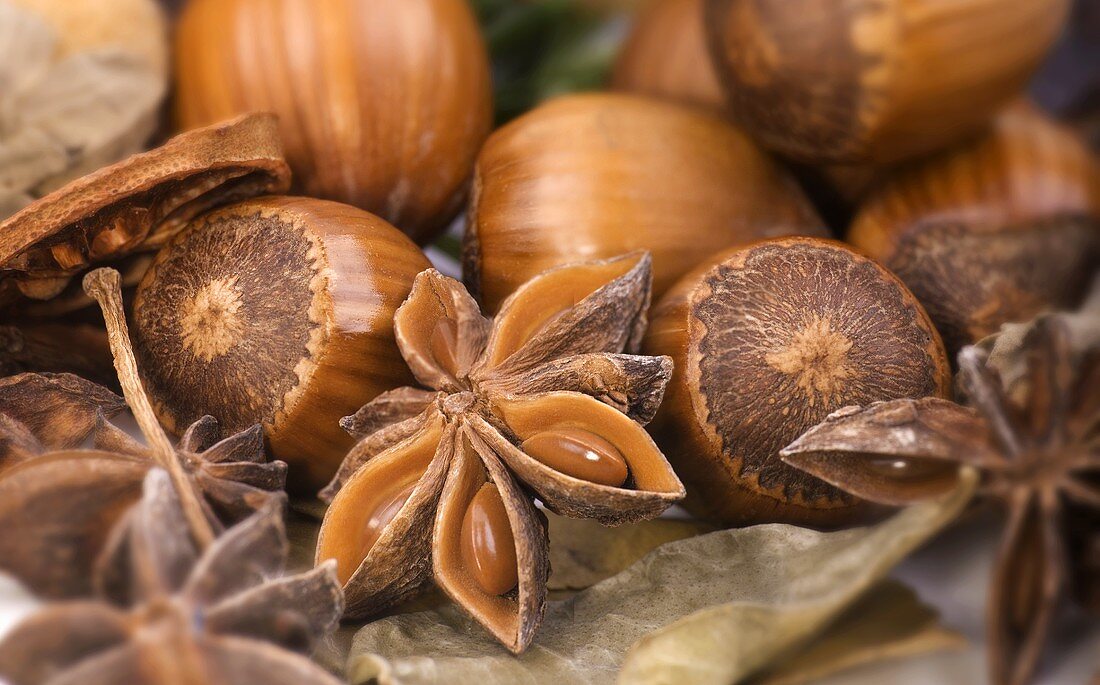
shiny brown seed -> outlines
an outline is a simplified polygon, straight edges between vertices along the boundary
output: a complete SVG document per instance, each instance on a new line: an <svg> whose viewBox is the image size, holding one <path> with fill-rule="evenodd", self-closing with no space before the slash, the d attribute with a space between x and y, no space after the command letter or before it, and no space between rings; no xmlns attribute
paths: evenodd
<svg viewBox="0 0 1100 685"><path fill-rule="evenodd" d="M957 472L957 467L949 463L941 462L929 459L901 459L885 457L868 460L868 468L876 474L911 483L916 482L937 480L953 474Z"/></svg>
<svg viewBox="0 0 1100 685"><path fill-rule="evenodd" d="M365 557L374 546L384 530L394 518L411 495L416 485L415 481L394 491L380 501L371 516L364 525L361 535L360 542L361 556Z"/></svg>
<svg viewBox="0 0 1100 685"><path fill-rule="evenodd" d="M452 319L441 318L436 324L431 334L429 342L431 354L435 360L442 368L453 376L457 376L458 363L457 358L457 325Z"/></svg>
<svg viewBox="0 0 1100 685"><path fill-rule="evenodd" d="M629 476L628 466L623 456L615 446L603 438L586 430L575 428L556 428L535 434L523 441L522 448L527 454L557 471L581 480L616 487L621 486Z"/></svg>
<svg viewBox="0 0 1100 685"><path fill-rule="evenodd" d="M518 566L512 530L502 499L496 487L490 483L485 483L470 502L462 522L460 546L463 565L478 585L488 594L496 596L505 594L518 584Z"/></svg>

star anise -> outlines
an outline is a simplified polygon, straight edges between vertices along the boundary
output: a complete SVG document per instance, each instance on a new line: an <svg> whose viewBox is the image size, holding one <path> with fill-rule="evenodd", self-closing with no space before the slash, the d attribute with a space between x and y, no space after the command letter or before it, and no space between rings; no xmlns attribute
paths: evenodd
<svg viewBox="0 0 1100 685"><path fill-rule="evenodd" d="M112 417L124 411L126 406L123 399L100 385L70 374L50 374L24 373L0 379L0 473L49 450L69 449L79 446L95 429L98 415Z"/></svg>
<svg viewBox="0 0 1100 685"><path fill-rule="evenodd" d="M184 509L168 473L155 468L144 477L144 493L125 526L124 551L112 573L126 577L131 601L120 606L105 598L50 604L18 625L0 645L0 681L18 685L114 684L147 685L249 685L253 684L336 685L339 681L302 655L337 627L343 600L332 563L300 575L283 576L289 548L281 516L284 507L278 498L272 499L250 518L223 533L203 551L194 541Z"/></svg>
<svg viewBox="0 0 1100 685"><path fill-rule="evenodd" d="M395 333L401 352L418 381L431 390L404 388L382 395L342 423L359 440L321 498L331 500L318 540L317 560L335 559L348 599L348 616L373 615L419 591L430 578L508 648L519 653L531 643L544 612L549 568L546 523L532 502L536 497L555 512L614 525L653 517L684 496L684 488L641 424L653 417L671 373L670 359L621 353L636 350L645 327L651 280L650 256L638 253L607 261L578 264L548 271L520 287L491 322L459 283L431 269L418 275L410 296L395 315Z"/></svg>
<svg viewBox="0 0 1100 685"><path fill-rule="evenodd" d="M172 447L156 420L139 379L127 335L116 271L97 271L90 277L96 297L102 302L123 390L149 446L140 444L105 419L125 408L118 396L92 383L74 377L26 374L0 381L6 391L0 405L0 461L0 555L0 568L18 577L39 595L56 598L88 595L91 590L91 569L109 542L109 531L140 496L142 481L149 470L157 465L173 474L200 532L210 539L226 524L240 520L279 495L285 483L286 464L266 459L260 425L221 440L217 421L207 416L189 427L176 447ZM74 449L94 429L94 449Z"/></svg>
<svg viewBox="0 0 1100 685"><path fill-rule="evenodd" d="M1055 315L1039 319L1022 343L1027 366L1023 393L1010 397L985 351L968 346L959 355L960 385L969 407L940 399L900 400L838 411L782 451L783 460L858 496L886 504L901 505L936 493L951 485L957 465L971 465L983 473L983 494L1005 506L1007 520L991 587L988 617L991 679L994 683L1018 685L1029 682L1035 672L1058 604L1070 585L1074 556L1070 544L1083 529L1086 540L1096 541L1096 515L1100 513L1100 345L1090 345L1080 352L1073 349L1066 324Z"/></svg>

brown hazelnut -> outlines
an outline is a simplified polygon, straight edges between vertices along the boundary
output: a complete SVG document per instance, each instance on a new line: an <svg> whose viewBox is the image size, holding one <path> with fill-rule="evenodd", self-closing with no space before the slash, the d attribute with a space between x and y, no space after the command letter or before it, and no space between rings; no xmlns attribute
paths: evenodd
<svg viewBox="0 0 1100 685"><path fill-rule="evenodd" d="M611 79L611 86L617 90L651 96L687 104L694 104L720 111L726 109L726 97L708 51L703 23L703 0L655 0L644 7L639 13L616 60Z"/></svg>
<svg viewBox="0 0 1100 685"><path fill-rule="evenodd" d="M242 112L260 110L276 112L295 180L308 195L346 202L379 215L420 242L428 242L460 211L477 151L490 129L492 118L490 73L487 51L468 3L458 0L192 0L181 17L176 40L178 120L187 129Z"/></svg>
<svg viewBox="0 0 1100 685"><path fill-rule="evenodd" d="M229 432L262 422L271 453L290 464L290 481L297 489L317 489L331 477L352 443L338 422L379 393L412 381L394 340L393 315L410 291L416 275L431 265L417 247L391 225L364 211L334 202L303 198L269 197L236 204L199 217L161 250L138 288L133 313L135 348L154 407L165 426L177 432L206 413L215 416Z"/></svg>
<svg viewBox="0 0 1100 685"><path fill-rule="evenodd" d="M1100 166L1080 139L1032 108L1021 104L1000 115L992 132L981 140L906 167L885 181L864 203L851 226L847 240L895 272L923 303L944 338L950 353L999 330L1002 323L1027 321L1045 309L1071 308L1079 302L1100 265Z"/></svg>
<svg viewBox="0 0 1100 685"><path fill-rule="evenodd" d="M949 396L951 371L939 337L923 309L902 283L884 268L837 242L811 238L780 238L727 251L686 276L655 306L643 348L646 354L666 354L674 359L674 372L663 404L650 428L687 488L686 506L697 514L728 524L779 522L832 527L858 521L873 513L870 506L782 462L777 452L838 408L904 397Z"/></svg>
<svg viewBox="0 0 1100 685"><path fill-rule="evenodd" d="M826 235L820 219L793 179L743 134L716 115L691 108L623 94L588 94L563 97L546 103L495 132L484 146L476 164L474 189L463 247L464 274L471 292L480 294L483 305L491 312L521 284L549 268L588 259L610 258L639 249L653 254L653 295L662 294L678 277L720 249L765 237L795 234Z"/></svg>
<svg viewBox="0 0 1100 685"><path fill-rule="evenodd" d="M726 84L734 117L765 146L806 163L855 162L889 163L930 152L978 133L1004 104L1017 95L1060 33L1069 0L1000 0L993 2L970 0L856 0L707 0L707 27L720 76Z"/></svg>

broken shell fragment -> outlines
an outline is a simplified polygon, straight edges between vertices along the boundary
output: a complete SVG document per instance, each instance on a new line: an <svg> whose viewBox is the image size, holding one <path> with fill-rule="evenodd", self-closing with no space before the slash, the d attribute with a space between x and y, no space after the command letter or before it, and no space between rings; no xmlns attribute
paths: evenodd
<svg viewBox="0 0 1100 685"><path fill-rule="evenodd" d="M377 395L410 381L394 340L393 317L419 272L428 267L428 261L412 241L381 219L347 205L305 198L271 197L241 202L201 216L159 252L135 296L133 318L135 347L158 417L174 433L206 414L212 414L230 431L262 423L272 455L289 463L292 489L314 491L330 479L352 443L337 422Z"/></svg>
<svg viewBox="0 0 1100 685"><path fill-rule="evenodd" d="M76 180L0 222L0 304L19 300L18 295L33 299L49 299L62 291L72 277L97 264L114 261L139 251L155 251L196 216L216 206L255 195L285 191L289 186L289 171L284 159L273 115L254 114L178 136L155 150L137 155Z"/></svg>

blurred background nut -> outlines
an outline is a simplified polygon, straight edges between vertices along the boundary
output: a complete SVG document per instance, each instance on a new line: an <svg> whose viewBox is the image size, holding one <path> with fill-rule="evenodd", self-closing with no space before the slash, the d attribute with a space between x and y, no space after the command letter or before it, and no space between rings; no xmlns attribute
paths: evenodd
<svg viewBox="0 0 1100 685"><path fill-rule="evenodd" d="M978 132L997 110L1022 90L1061 30L1070 0L859 0L845 4L830 0L706 0L706 23L721 79L725 80L734 117L765 146L804 162L893 162L932 151Z"/></svg>
<svg viewBox="0 0 1100 685"><path fill-rule="evenodd" d="M308 195L345 202L379 215L421 243L432 240L461 209L475 156L490 127L492 101L488 56L474 17L465 0L195 0L186 5L177 30L176 57L178 71L177 112L180 125L188 129L252 110L270 110L280 115L281 130L297 184Z"/></svg>
<svg viewBox="0 0 1100 685"><path fill-rule="evenodd" d="M1026 321L1045 310L1074 308L1084 296L1100 261L1100 167L1082 140L1032 107L1022 103L1001 114L989 136L901 169L874 191L856 213L847 240L894 271L924 304L953 356L961 347L998 331L1003 323Z"/></svg>
<svg viewBox="0 0 1100 685"><path fill-rule="evenodd" d="M722 110L727 108L726 97L707 47L703 21L704 0L654 0L640 10L616 59L611 78L611 88Z"/></svg>

